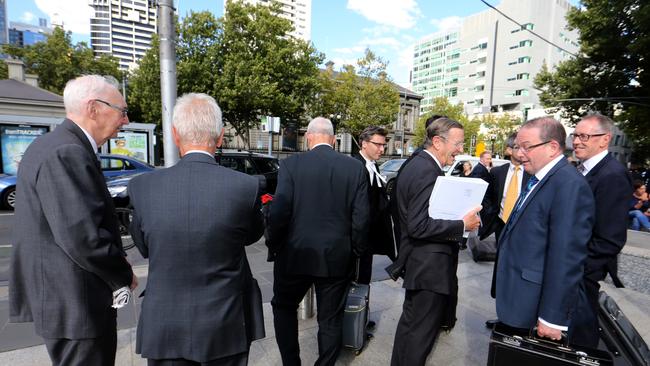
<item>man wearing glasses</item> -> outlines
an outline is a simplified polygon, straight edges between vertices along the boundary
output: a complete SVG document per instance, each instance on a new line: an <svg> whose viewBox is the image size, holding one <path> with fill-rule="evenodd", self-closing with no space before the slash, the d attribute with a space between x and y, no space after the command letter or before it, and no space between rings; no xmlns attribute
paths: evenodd
<svg viewBox="0 0 650 366"><path fill-rule="evenodd" d="M559 340L563 331L567 331L571 314L577 299L578 289L583 273L582 267L587 255L587 243L591 235L594 219L594 199L586 181L567 160L563 155L566 137L564 127L551 117L541 117L527 122L521 127L515 142L514 153L527 172L532 175L519 197L499 239L499 254L496 279L496 307L498 320L512 327L530 329L536 325L538 336Z"/></svg>
<svg viewBox="0 0 650 366"><path fill-rule="evenodd" d="M69 81L65 87L63 96L67 118L53 131L36 139L25 152L18 174L18 200L15 212L14 243L9 284L10 318L12 322L34 322L36 333L43 337L53 365L90 365L109 366L114 364L116 348L116 311L112 306L114 294L126 293L137 286L137 280L125 258L113 205L96 154L97 148L116 135L120 127L128 123L126 102L118 90L116 81L95 75L88 75Z"/></svg>
<svg viewBox="0 0 650 366"><path fill-rule="evenodd" d="M577 167L579 172L585 176L594 196L596 205L594 229L588 244L588 257L585 264L585 270L579 306L576 310L570 331L569 338L573 344L594 348L598 345L599 334L597 316L598 306L599 282L609 273L617 287L623 287L616 274L617 256L626 242L628 219L629 199L633 188L625 167L608 152L608 147L612 137L613 121L609 118L600 114L590 114L583 118L577 125L573 134L571 134L575 155L581 162Z"/></svg>

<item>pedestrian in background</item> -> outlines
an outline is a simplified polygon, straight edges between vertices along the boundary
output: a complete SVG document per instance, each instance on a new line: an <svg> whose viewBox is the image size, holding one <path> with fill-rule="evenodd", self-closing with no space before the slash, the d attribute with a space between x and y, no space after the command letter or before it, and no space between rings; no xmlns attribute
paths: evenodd
<svg viewBox="0 0 650 366"><path fill-rule="evenodd" d="M10 322L34 322L36 333L43 337L53 365L69 366L80 365L114 365L116 349L116 311L112 306L114 293L137 287L137 280L125 258L115 210L96 153L98 148L117 133L122 126L128 123L126 103L115 80L96 75L87 75L68 81L63 94L66 118L55 130L35 140L25 152L18 173L13 249L9 286Z"/></svg>
<svg viewBox="0 0 650 366"><path fill-rule="evenodd" d="M173 113L172 135L182 157L175 166L134 177L127 186L134 211L130 231L135 244L145 258L149 258L148 279L137 331L136 352L147 358L150 366L186 366L246 365L251 341L264 337L262 308L260 289L252 277L244 246L255 243L263 234L263 227L258 179L217 164L214 157L216 149L221 145L224 132L220 108L212 97L205 94L186 94L177 100Z"/></svg>

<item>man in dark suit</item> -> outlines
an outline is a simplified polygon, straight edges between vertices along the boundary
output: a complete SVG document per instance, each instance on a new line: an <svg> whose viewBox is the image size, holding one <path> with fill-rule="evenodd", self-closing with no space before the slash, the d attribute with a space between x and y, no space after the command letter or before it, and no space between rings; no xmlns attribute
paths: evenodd
<svg viewBox="0 0 650 366"><path fill-rule="evenodd" d="M270 221L270 249L277 252L274 270L274 295L272 301L276 338L284 365L300 365L297 314L298 304L311 286L315 285L319 323L318 339L319 357L315 365L334 365L341 349L343 309L356 258L365 252L368 226L368 179L364 166L355 159L333 151L334 137L332 123L327 119L318 116L308 124L306 138L310 151L281 160L276 194L271 208Z"/></svg>
<svg viewBox="0 0 650 366"><path fill-rule="evenodd" d="M492 154L490 150L486 150L481 153L479 157L480 157L479 161L476 165L471 172L470 177L479 178L484 180L489 183L491 183L491 177L489 173L491 165L492 159Z"/></svg>
<svg viewBox="0 0 650 366"><path fill-rule="evenodd" d="M583 177L567 161L563 154L566 138L564 127L557 121L548 116L529 121L521 127L516 138L515 154L529 174L533 175L520 195L499 239L499 254L496 279L496 308L499 321L513 327L529 329L536 325L538 336L559 340L562 332L570 326L570 315L576 303L579 284L582 280L583 266L587 253L587 246L594 220L594 200L590 189Z"/></svg>
<svg viewBox="0 0 650 366"><path fill-rule="evenodd" d="M96 153L97 147L116 135L121 126L128 123L126 103L118 90L116 82L94 74L69 81L64 90L64 103L67 117L54 131L36 139L25 152L18 173L13 249L9 285L10 321L15 322L34 322L36 333L43 337L53 365L114 365L116 350L116 310L112 308L113 292L129 286L133 289L138 282L125 258L114 208Z"/></svg>
<svg viewBox="0 0 650 366"><path fill-rule="evenodd" d="M396 187L399 223L401 230L401 249L394 267L401 269L404 280L403 286L406 290L403 312L398 324L395 336L391 365L423 365L432 348L440 328L444 326L450 328L455 324L455 308L457 297L457 281L456 272L458 260L459 243L465 230L470 231L477 229L480 222L477 214L481 207L472 210L460 220L442 220L429 217L429 199L437 178L443 175L442 167L452 164L455 156L462 153L464 136L462 124L447 118L438 118L432 122L426 130L425 149L413 158L400 174Z"/></svg>
<svg viewBox="0 0 650 366"><path fill-rule="evenodd" d="M526 186L531 176L523 168L522 164L513 153L513 149L517 133L513 133L507 138L505 155L510 157L511 162L491 169L490 173L493 186L491 201L490 205L493 209L489 218L482 221L486 228L479 239L483 240L494 232L496 239L498 252L498 239L504 226L511 214L515 203L520 193ZM490 295L495 298L496 261L495 260ZM485 326L492 327L496 321L487 321Z"/></svg>
<svg viewBox="0 0 650 366"><path fill-rule="evenodd" d="M252 278L244 246L254 243L262 236L263 226L258 195L259 182L255 178L218 165L213 157L223 138L223 126L220 109L212 97L204 94L188 94L178 99L174 108L172 133L182 158L176 166L135 177L130 181L128 189L133 207L133 218L130 230L134 241L143 256L149 259L148 282L138 326L136 352L147 358L149 365L164 366L180 366L247 365L250 342L265 335L249 334L251 322L256 318L248 309L256 309L261 313L261 299L258 286ZM257 294L256 299L248 298L250 293Z"/></svg>
<svg viewBox="0 0 650 366"><path fill-rule="evenodd" d="M626 242L628 219L629 200L633 188L625 167L607 152L612 137L613 121L608 117L598 114L586 115L579 123L571 135L575 154L582 163L577 168L586 178L595 198L596 209L595 222L588 245L588 254L582 286L581 300L572 320L570 339L571 343L593 348L597 347L599 337L597 320L599 283L609 273L617 286L622 287L616 272L617 256Z"/></svg>

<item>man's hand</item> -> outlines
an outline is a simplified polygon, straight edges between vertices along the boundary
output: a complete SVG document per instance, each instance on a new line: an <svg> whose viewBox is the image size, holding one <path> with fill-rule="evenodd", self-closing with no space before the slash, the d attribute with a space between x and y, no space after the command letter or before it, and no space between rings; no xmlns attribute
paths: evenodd
<svg viewBox="0 0 650 366"><path fill-rule="evenodd" d="M552 328L545 325L538 320L537 325L537 334L541 337L549 338L549 339L557 341L562 339L562 334L561 330Z"/></svg>
<svg viewBox="0 0 650 366"><path fill-rule="evenodd" d="M477 229L479 227L480 223L480 219L478 215L478 213L482 208L483 207L479 205L473 209L468 212L462 219L464 223L465 229L465 231L473 231Z"/></svg>
<svg viewBox="0 0 650 366"><path fill-rule="evenodd" d="M138 286L138 281L137 277L134 272L132 275L132 282L130 286L130 290L134 291L133 290Z"/></svg>

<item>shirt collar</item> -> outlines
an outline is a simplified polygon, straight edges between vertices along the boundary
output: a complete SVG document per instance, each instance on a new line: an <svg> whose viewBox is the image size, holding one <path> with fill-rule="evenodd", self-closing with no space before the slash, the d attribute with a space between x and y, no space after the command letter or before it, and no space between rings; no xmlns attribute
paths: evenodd
<svg viewBox="0 0 650 366"><path fill-rule="evenodd" d="M434 154L429 151L425 149L423 151L430 155L434 160L441 170L442 170L442 166L441 164L435 156Z"/></svg>
<svg viewBox="0 0 650 366"><path fill-rule="evenodd" d="M583 161L582 163L585 169L583 173L583 175L587 175L590 170L598 164L601 160L605 158L608 153L608 149L595 155L588 159Z"/></svg>
<svg viewBox="0 0 650 366"><path fill-rule="evenodd" d="M77 124L77 125L82 131L85 135L89 141L93 149L93 152L97 153L98 148L97 144L90 134L82 127L81 126Z"/></svg>
<svg viewBox="0 0 650 366"><path fill-rule="evenodd" d="M186 152L185 155L187 155L191 153L199 153L204 154L213 158L214 158L214 155L202 150L190 150Z"/></svg>
<svg viewBox="0 0 650 366"><path fill-rule="evenodd" d="M547 164L535 174L535 175L540 182L548 173L564 156L561 153L560 155Z"/></svg>
<svg viewBox="0 0 650 366"><path fill-rule="evenodd" d="M373 166L375 162L369 159L361 152L359 152L360 156L365 160L366 164L373 164Z"/></svg>
<svg viewBox="0 0 650 366"><path fill-rule="evenodd" d="M332 146L330 144L326 143L319 143L317 144L313 146L312 146L310 150L312 150L319 146L324 145L329 147L332 148Z"/></svg>

